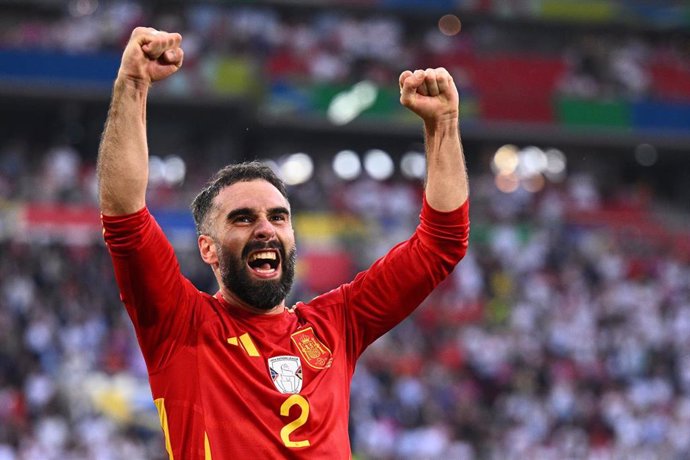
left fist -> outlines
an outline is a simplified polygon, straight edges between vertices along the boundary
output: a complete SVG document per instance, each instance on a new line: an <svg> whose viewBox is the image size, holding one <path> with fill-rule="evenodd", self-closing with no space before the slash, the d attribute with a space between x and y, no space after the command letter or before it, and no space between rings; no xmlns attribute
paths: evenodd
<svg viewBox="0 0 690 460"><path fill-rule="evenodd" d="M457 121L459 114L459 95L452 77L446 69L442 68L411 71L407 70L401 73L399 80L401 104L419 116L426 124L448 121Z"/></svg>

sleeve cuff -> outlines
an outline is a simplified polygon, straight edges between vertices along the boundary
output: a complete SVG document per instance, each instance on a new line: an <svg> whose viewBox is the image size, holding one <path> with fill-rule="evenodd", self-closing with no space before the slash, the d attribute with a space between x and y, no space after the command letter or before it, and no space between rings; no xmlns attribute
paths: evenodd
<svg viewBox="0 0 690 460"><path fill-rule="evenodd" d="M136 219L137 217L147 213L148 209L145 205L144 207L137 211L133 213L129 214L114 216L107 215L102 213L100 214L101 220L104 224L107 223L115 223L133 218Z"/></svg>
<svg viewBox="0 0 690 460"><path fill-rule="evenodd" d="M124 253L138 247L142 243L148 227L151 223L151 214L146 206L135 213L117 216L110 216L101 214L101 218L103 229L103 236L106 244L112 253Z"/></svg>
<svg viewBox="0 0 690 460"><path fill-rule="evenodd" d="M461 223L465 223L469 221L469 197L464 203L454 210L448 211L439 211L435 209L428 203L425 194L423 200L421 214L423 219L443 225L449 225Z"/></svg>

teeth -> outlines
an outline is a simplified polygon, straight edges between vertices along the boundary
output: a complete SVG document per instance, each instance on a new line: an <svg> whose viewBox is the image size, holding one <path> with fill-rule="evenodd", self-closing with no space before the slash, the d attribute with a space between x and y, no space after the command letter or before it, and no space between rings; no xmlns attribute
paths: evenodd
<svg viewBox="0 0 690 460"><path fill-rule="evenodd" d="M270 251L266 251L264 252L260 252L253 254L250 258L250 262L259 259L263 259L276 260L277 257L275 252Z"/></svg>

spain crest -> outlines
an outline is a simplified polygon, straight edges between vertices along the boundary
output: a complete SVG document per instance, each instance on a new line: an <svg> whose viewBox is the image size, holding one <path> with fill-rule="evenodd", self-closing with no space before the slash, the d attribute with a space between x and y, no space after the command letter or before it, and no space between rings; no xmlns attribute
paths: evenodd
<svg viewBox="0 0 690 460"><path fill-rule="evenodd" d="M324 369L331 366L333 359L331 351L317 338L312 328L308 327L292 334L291 339L298 349L300 353L310 367L317 369Z"/></svg>

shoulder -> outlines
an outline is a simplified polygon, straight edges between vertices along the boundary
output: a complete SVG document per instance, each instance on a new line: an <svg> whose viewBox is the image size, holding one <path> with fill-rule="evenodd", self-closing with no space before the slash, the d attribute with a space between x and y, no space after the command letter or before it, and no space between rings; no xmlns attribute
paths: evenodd
<svg viewBox="0 0 690 460"><path fill-rule="evenodd" d="M291 310L301 310L332 306L335 305L342 304L344 300L344 290L347 285L342 285L327 292L317 296L306 302L298 301L291 308Z"/></svg>

